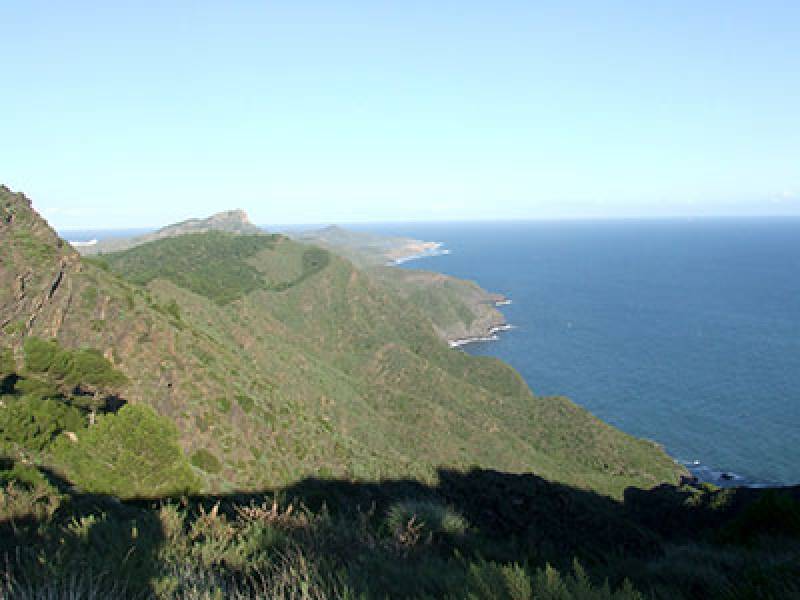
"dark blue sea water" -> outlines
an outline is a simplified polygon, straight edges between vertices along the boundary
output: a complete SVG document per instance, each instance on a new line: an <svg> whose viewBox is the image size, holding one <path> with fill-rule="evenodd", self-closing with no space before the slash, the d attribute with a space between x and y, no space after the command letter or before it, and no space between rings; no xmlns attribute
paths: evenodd
<svg viewBox="0 0 800 600"><path fill-rule="evenodd" d="M502 309L516 329L502 335L500 341L465 346L466 352L498 356L518 369L538 395L565 394L601 418L630 433L660 442L677 461L700 461L692 470L703 479L717 481L721 472L737 474L736 483L800 483L800 219L707 219L697 220L358 225L356 229L444 242L452 254L409 262L404 267L434 270L473 280L489 290L506 293L514 303ZM72 232L67 239L105 238L104 232Z"/></svg>
<svg viewBox="0 0 800 600"><path fill-rule="evenodd" d="M516 329L502 335L500 341L465 346L467 352L499 357L520 371L536 394L564 394L603 419L632 434L658 441L678 461L701 461L693 470L704 480L715 480L721 472L736 473L742 482L800 483L800 219L710 219L704 220L545 222L511 223L382 225L358 228L444 242L453 253L406 263L406 267L433 270L475 280L487 289L507 294L514 302L502 310Z"/></svg>

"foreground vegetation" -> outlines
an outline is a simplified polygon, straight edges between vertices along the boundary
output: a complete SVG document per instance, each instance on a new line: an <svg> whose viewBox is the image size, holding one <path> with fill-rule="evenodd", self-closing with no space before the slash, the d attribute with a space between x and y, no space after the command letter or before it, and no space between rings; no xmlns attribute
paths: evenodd
<svg viewBox="0 0 800 600"><path fill-rule="evenodd" d="M683 471L653 443L633 438L603 423L565 398L535 396L515 371L498 361L450 350L436 328L475 319L446 299L463 293L443 280L437 303L404 284L401 289L327 251L275 236L206 232L155 240L123 252L83 260L32 210L27 199L0 186L0 571L0 597L15 598L513 598L780 598L798 594L798 491L723 490L675 485Z"/></svg>
<svg viewBox="0 0 800 600"><path fill-rule="evenodd" d="M95 350L67 350L55 342L31 337L25 343L20 361L8 348L0 353L0 598L175 598L188 599L247 598L378 598L567 599L786 598L800 591L800 490L725 490L707 486L661 486L649 491L630 487L619 500L536 477L481 469L438 469L434 482L403 478L373 482L310 477L276 490L201 496L202 473L222 468L212 454L198 451L188 460L179 445L176 426L146 406L126 404L116 395L129 381Z"/></svg>
<svg viewBox="0 0 800 600"><path fill-rule="evenodd" d="M405 479L372 484L313 479L270 493L217 496L197 496L120 502L112 497L79 493L55 473L6 461L0 472L0 552L5 556L0 598L91 598L110 597L203 599L226 598L382 598L567 599L791 598L800 593L799 490L769 491L666 487L648 492L636 492L623 503L542 480L532 475L513 475L490 471L441 471L436 487Z"/></svg>

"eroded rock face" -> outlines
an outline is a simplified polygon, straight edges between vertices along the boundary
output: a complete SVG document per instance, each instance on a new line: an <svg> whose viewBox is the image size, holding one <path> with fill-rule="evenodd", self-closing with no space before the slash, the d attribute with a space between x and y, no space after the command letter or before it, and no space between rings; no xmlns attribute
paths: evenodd
<svg viewBox="0 0 800 600"><path fill-rule="evenodd" d="M15 193L5 186L0 186L0 337L13 342L14 335L19 337L39 321L49 324L48 331L57 330L60 323L58 307L70 301L67 281L71 274L80 269L80 257L71 246L65 244L33 208L29 199L20 193Z"/></svg>

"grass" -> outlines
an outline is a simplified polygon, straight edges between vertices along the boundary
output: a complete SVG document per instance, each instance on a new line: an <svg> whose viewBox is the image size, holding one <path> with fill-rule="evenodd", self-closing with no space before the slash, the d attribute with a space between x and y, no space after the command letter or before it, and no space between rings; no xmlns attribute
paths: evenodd
<svg viewBox="0 0 800 600"><path fill-rule="evenodd" d="M196 467L208 473L218 473L222 470L222 466L218 458L211 452L205 449L199 449L192 454L191 459L191 464Z"/></svg>
<svg viewBox="0 0 800 600"><path fill-rule="evenodd" d="M229 303L252 291L266 286L263 275L247 260L260 251L274 248L277 237L267 235L235 235L222 232L211 232L202 234L190 234L149 243L123 252L105 255L99 258L108 264L111 270L120 274L133 283L144 285L158 278L163 278L208 298L220 305Z"/></svg>
<svg viewBox="0 0 800 600"><path fill-rule="evenodd" d="M703 523L687 536L679 525L692 509L681 500L689 489L648 491L648 515L603 497L526 477L477 470L444 478L436 487L414 481L387 481L377 485L336 480L310 480L270 492L120 502L109 497L76 493L54 474L17 480L8 465L0 474L0 553L6 557L0 570L0 597L64 598L89 597L174 598L413 598L659 600L689 598L790 598L800 589L800 540L797 536L768 534L758 544L714 541L713 531L744 516L766 496L759 490L737 490L732 505L724 510L706 509ZM664 533L648 528L648 518L663 518L663 501L672 503ZM516 501L534 488L532 505ZM578 512L559 513L559 507L581 507ZM796 501L800 488L785 491ZM513 511L522 511L528 518L514 519ZM564 537L573 537L575 542L563 545ZM616 531L625 523L627 535Z"/></svg>

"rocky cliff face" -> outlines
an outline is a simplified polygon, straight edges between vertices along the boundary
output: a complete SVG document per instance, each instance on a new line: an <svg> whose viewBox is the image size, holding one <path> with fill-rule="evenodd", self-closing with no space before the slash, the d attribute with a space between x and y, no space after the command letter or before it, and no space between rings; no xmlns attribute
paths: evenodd
<svg viewBox="0 0 800 600"><path fill-rule="evenodd" d="M240 209L217 213L205 219L191 219L165 227L148 236L141 236L157 239L190 233L204 233L210 231L223 231L244 234L255 234L262 233L262 230L251 222L246 212Z"/></svg>
<svg viewBox="0 0 800 600"><path fill-rule="evenodd" d="M32 207L30 200L20 193L15 193L5 186L0 186L0 339L23 333L37 325L45 335L56 336L72 298L72 275L81 269L80 257L70 245L62 241Z"/></svg>

